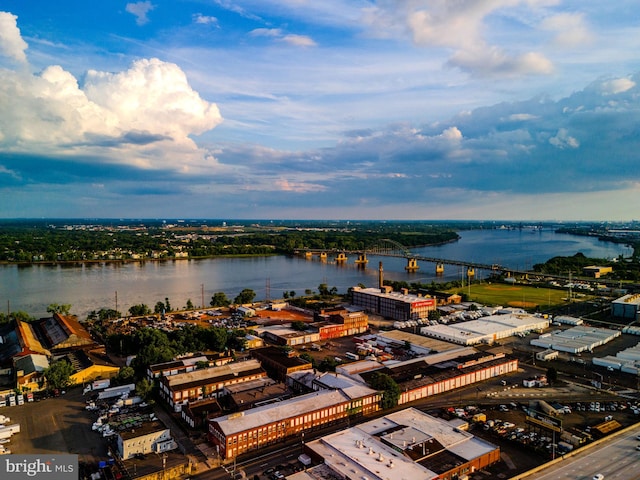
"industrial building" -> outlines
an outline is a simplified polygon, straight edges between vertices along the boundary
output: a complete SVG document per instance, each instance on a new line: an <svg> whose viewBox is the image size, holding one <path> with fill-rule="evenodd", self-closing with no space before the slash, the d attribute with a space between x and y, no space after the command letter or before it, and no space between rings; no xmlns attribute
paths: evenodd
<svg viewBox="0 0 640 480"><path fill-rule="evenodd" d="M611 310L614 317L632 320L638 320L640 317L640 294L627 294L615 300L611 303Z"/></svg>
<svg viewBox="0 0 640 480"><path fill-rule="evenodd" d="M386 318L400 321L413 320L428 318L429 312L435 310L437 302L436 299L405 293L407 292L394 292L390 286L384 286L380 288L363 288L358 286L352 288L352 304L363 309L368 312L383 316Z"/></svg>
<svg viewBox="0 0 640 480"><path fill-rule="evenodd" d="M620 331L602 328L582 326L576 326L566 330L559 330L544 334L538 338L530 341L531 345L543 348L572 353L578 353L586 351L592 351L596 348L609 342L615 338L621 335Z"/></svg>
<svg viewBox="0 0 640 480"><path fill-rule="evenodd" d="M143 455L150 453L161 453L173 450L177 448L177 444L171 436L171 432L164 424L157 420L149 422L146 422L136 429L122 431L117 434L117 447L119 456L123 460L128 460L138 454Z"/></svg>
<svg viewBox="0 0 640 480"><path fill-rule="evenodd" d="M294 480L308 480L320 478L344 478L376 480L399 479L461 479L500 460L500 448L472 435L441 419L431 416L416 409L409 408L321 438L305 444L305 453L321 465L288 477Z"/></svg>
<svg viewBox="0 0 640 480"><path fill-rule="evenodd" d="M175 375L160 377L159 386L160 396L178 413L182 407L190 401L201 400L207 397L218 397L222 395L225 386L258 379L268 376L258 360L249 360L231 363L221 366L200 369Z"/></svg>
<svg viewBox="0 0 640 480"><path fill-rule="evenodd" d="M232 362L233 358L229 354L223 353L217 353L210 355L197 355L181 358L166 362L150 365L147 369L147 378L152 382L161 377L175 375L190 372L202 367L202 365L207 365L208 367L219 366Z"/></svg>
<svg viewBox="0 0 640 480"><path fill-rule="evenodd" d="M438 339L463 345L492 344L500 339L537 330L542 330L549 327L549 320L538 316L526 314L506 314L486 316L480 319L446 325L440 324L420 328L421 334Z"/></svg>
<svg viewBox="0 0 640 480"><path fill-rule="evenodd" d="M270 377L278 381L284 382L288 374L297 371L312 368L311 362L301 358L292 350L288 352L274 346L269 346L259 349L251 350L251 355L259 361Z"/></svg>
<svg viewBox="0 0 640 480"><path fill-rule="evenodd" d="M239 455L280 441L285 438L295 435L301 435L306 431L347 419L348 417L365 415L378 411L381 393L364 386L359 386L344 390L322 390L272 404L263 406L213 419L209 424L209 441L216 447L222 459L231 459Z"/></svg>
<svg viewBox="0 0 640 480"><path fill-rule="evenodd" d="M389 375L398 385L402 393L399 398L398 404L404 404L435 395L517 371L518 367L518 359L507 357L504 353L478 352L472 349L456 352L446 352L436 355L428 356L384 366L376 370L370 369L356 373L358 377L369 383L375 375L381 373Z"/></svg>
<svg viewBox="0 0 640 480"><path fill-rule="evenodd" d="M625 373L629 373L638 376L640 373L640 342L634 346L617 352L615 356L595 357L591 360L593 364L611 369L619 370Z"/></svg>

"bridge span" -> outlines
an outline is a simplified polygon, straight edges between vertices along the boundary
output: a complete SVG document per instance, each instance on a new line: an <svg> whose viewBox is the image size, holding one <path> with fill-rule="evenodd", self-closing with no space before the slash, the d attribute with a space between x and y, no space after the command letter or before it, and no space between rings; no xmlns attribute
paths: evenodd
<svg viewBox="0 0 640 480"><path fill-rule="evenodd" d="M366 268L368 261L368 256L405 258L407 261L406 272L416 272L420 267L418 262L435 263L436 275L443 275L445 266L446 265L466 268L467 278L474 278L476 270L490 271L498 275L509 277L518 276L522 277L537 276L568 282L579 280L589 282L596 282L602 284L611 283L604 279L595 279L588 277L583 277L564 275L557 275L510 268L497 264L489 264L485 263L426 256L413 253L406 247L391 239L381 239L374 246L363 249L296 249L296 254L305 256L308 260L318 255L322 261L327 261L330 255L334 257L335 262L341 264L347 263L350 256L356 256L355 264L361 268Z"/></svg>

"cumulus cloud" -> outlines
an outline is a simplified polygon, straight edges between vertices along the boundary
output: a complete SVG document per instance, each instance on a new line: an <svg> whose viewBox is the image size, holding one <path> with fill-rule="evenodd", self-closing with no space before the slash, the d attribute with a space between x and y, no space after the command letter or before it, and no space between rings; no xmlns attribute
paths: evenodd
<svg viewBox="0 0 640 480"><path fill-rule="evenodd" d="M128 3L125 8L127 12L133 14L136 18L136 24L142 26L149 22L149 18L147 16L148 12L154 9L156 7L148 0L134 3Z"/></svg>
<svg viewBox="0 0 640 480"><path fill-rule="evenodd" d="M451 50L452 54L447 64L474 75L486 76L499 75L511 75L548 74L553 71L552 63L540 52L510 52L500 45L490 44L486 38L489 20L494 16L502 15L507 10L519 7L533 9L544 7L556 2L544 0L460 0L455 2L446 0L400 0L396 2L379 2L375 7L369 7L364 11L363 16L373 35L386 36L391 32L398 36L406 32L417 46ZM574 18L574 32L578 32L579 18ZM560 17L555 23L551 22L547 28L558 26L561 22Z"/></svg>
<svg viewBox="0 0 640 480"><path fill-rule="evenodd" d="M636 82L628 78L619 78L615 79L609 80L602 82L601 86L601 90L603 94L608 95L614 95L620 93L625 92L631 89L636 86Z"/></svg>
<svg viewBox="0 0 640 480"><path fill-rule="evenodd" d="M216 17L212 16L207 16L200 13L198 13L193 15L193 19L194 23L198 24L211 25L218 25L218 20Z"/></svg>
<svg viewBox="0 0 640 480"><path fill-rule="evenodd" d="M564 128L560 128L557 132L556 135L550 138L549 141L550 144L561 149L568 148L578 148L580 145L579 141L574 137L569 135L568 130Z"/></svg>
<svg viewBox="0 0 640 480"><path fill-rule="evenodd" d="M3 107L3 114L0 118L0 152L12 158L27 155L34 163L36 158L55 158L73 162L107 165L124 165L147 170L162 170L185 174L220 167L215 158L196 145L191 136L201 134L216 127L223 120L217 106L203 99L190 86L185 74L177 65L156 59L142 59L135 62L126 70L116 73L90 70L85 74L82 85L70 72L58 65L51 65L38 74L32 74L23 69L14 71L7 69L0 70L0 103ZM30 170L27 161L23 166Z"/></svg>
<svg viewBox="0 0 640 480"><path fill-rule="evenodd" d="M27 43L22 38L17 23L17 19L18 17L8 12L0 12L0 55L2 55L22 63L26 63L26 56L25 51L28 47Z"/></svg>

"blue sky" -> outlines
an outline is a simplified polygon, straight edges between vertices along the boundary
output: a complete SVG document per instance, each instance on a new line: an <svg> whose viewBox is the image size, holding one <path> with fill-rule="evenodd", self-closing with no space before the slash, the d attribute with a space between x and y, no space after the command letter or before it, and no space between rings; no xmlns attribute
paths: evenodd
<svg viewBox="0 0 640 480"><path fill-rule="evenodd" d="M165 0L132 2L109 0L101 2L3 0L0 11L0 217L115 217L152 218L622 220L638 219L640 191L640 13L636 1L510 0Z"/></svg>

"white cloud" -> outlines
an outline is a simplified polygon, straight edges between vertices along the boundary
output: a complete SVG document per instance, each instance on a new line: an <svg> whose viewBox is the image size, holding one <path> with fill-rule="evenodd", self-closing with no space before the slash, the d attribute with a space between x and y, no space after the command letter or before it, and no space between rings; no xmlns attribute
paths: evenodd
<svg viewBox="0 0 640 480"><path fill-rule="evenodd" d="M555 136L549 139L549 143L554 146L561 149L570 148L578 148L580 145L579 141L574 137L570 136L567 129L563 128L559 128Z"/></svg>
<svg viewBox="0 0 640 480"><path fill-rule="evenodd" d="M274 28L258 28L249 32L249 36L262 37L282 37L282 30Z"/></svg>
<svg viewBox="0 0 640 480"><path fill-rule="evenodd" d="M538 117L538 116L526 113L517 113L513 114L510 114L508 118L511 121L525 121L534 120L540 117Z"/></svg>
<svg viewBox="0 0 640 480"><path fill-rule="evenodd" d="M613 80L604 81L601 85L601 90L604 95L612 95L625 92L636 86L636 83L632 80L628 78L618 78Z"/></svg>
<svg viewBox="0 0 640 480"><path fill-rule="evenodd" d="M508 75L550 74L553 70L552 62L540 52L533 51L528 53L510 52L500 45L488 43L486 33L489 29L489 21L492 17L502 15L510 9L521 7L533 10L548 6L557 2L544 0L401 0L394 2L380 2L374 7L369 7L363 11L363 17L372 34L378 36L400 35L408 33L415 44L422 47L451 49L453 53L447 64L472 74L481 76Z"/></svg>
<svg viewBox="0 0 640 480"><path fill-rule="evenodd" d="M192 172L196 169L212 168L218 162L194 143L190 136L200 134L217 126L222 120L217 106L202 99L189 85L185 73L176 65L153 58L135 61L128 70L116 73L88 71L82 89L73 75L57 65L47 67L38 75L0 70L0 103L5 108L0 120L0 151L34 155L57 156L61 158L98 159L102 162L116 164L129 164L144 168L170 169L179 172Z"/></svg>
<svg viewBox="0 0 640 480"><path fill-rule="evenodd" d="M547 17L540 23L543 29L555 32L554 44L559 46L568 47L588 46L594 40L593 35L585 24L584 15L580 13L562 13Z"/></svg>
<svg viewBox="0 0 640 480"><path fill-rule="evenodd" d="M249 32L249 35L253 37L266 37L273 38L288 44L295 46L306 47L314 46L317 44L310 37L304 35L290 34L285 34L280 28L258 28Z"/></svg>
<svg viewBox="0 0 640 480"><path fill-rule="evenodd" d="M535 52L531 52L515 56L510 55L498 47L486 47L484 48L474 48L467 50L461 50L455 53L447 63L449 66L456 67L475 75L491 77L492 76L510 76L536 74L550 74L553 70L553 64L545 57L541 54Z"/></svg>
<svg viewBox="0 0 640 480"><path fill-rule="evenodd" d="M149 11L153 10L156 7L149 0L135 3L128 3L126 6L126 12L133 14L136 18L136 24L141 26L149 22L147 15Z"/></svg>
<svg viewBox="0 0 640 480"><path fill-rule="evenodd" d="M444 130L440 136L445 139L450 140L456 141L460 140L464 137L463 136L461 132L457 127L453 126L448 128Z"/></svg>
<svg viewBox="0 0 640 480"><path fill-rule="evenodd" d="M0 54L22 63L26 63L26 58L25 51L28 47L27 43L22 39L19 28L17 26L17 16L7 12L0 12Z"/></svg>
<svg viewBox="0 0 640 480"><path fill-rule="evenodd" d="M306 47L315 46L316 44L310 37L303 35L289 34L282 37L282 40L286 43L296 46Z"/></svg>
<svg viewBox="0 0 640 480"><path fill-rule="evenodd" d="M212 16L207 16L200 13L198 13L193 15L193 19L194 23L198 24L211 25L218 25L218 20L216 17Z"/></svg>

